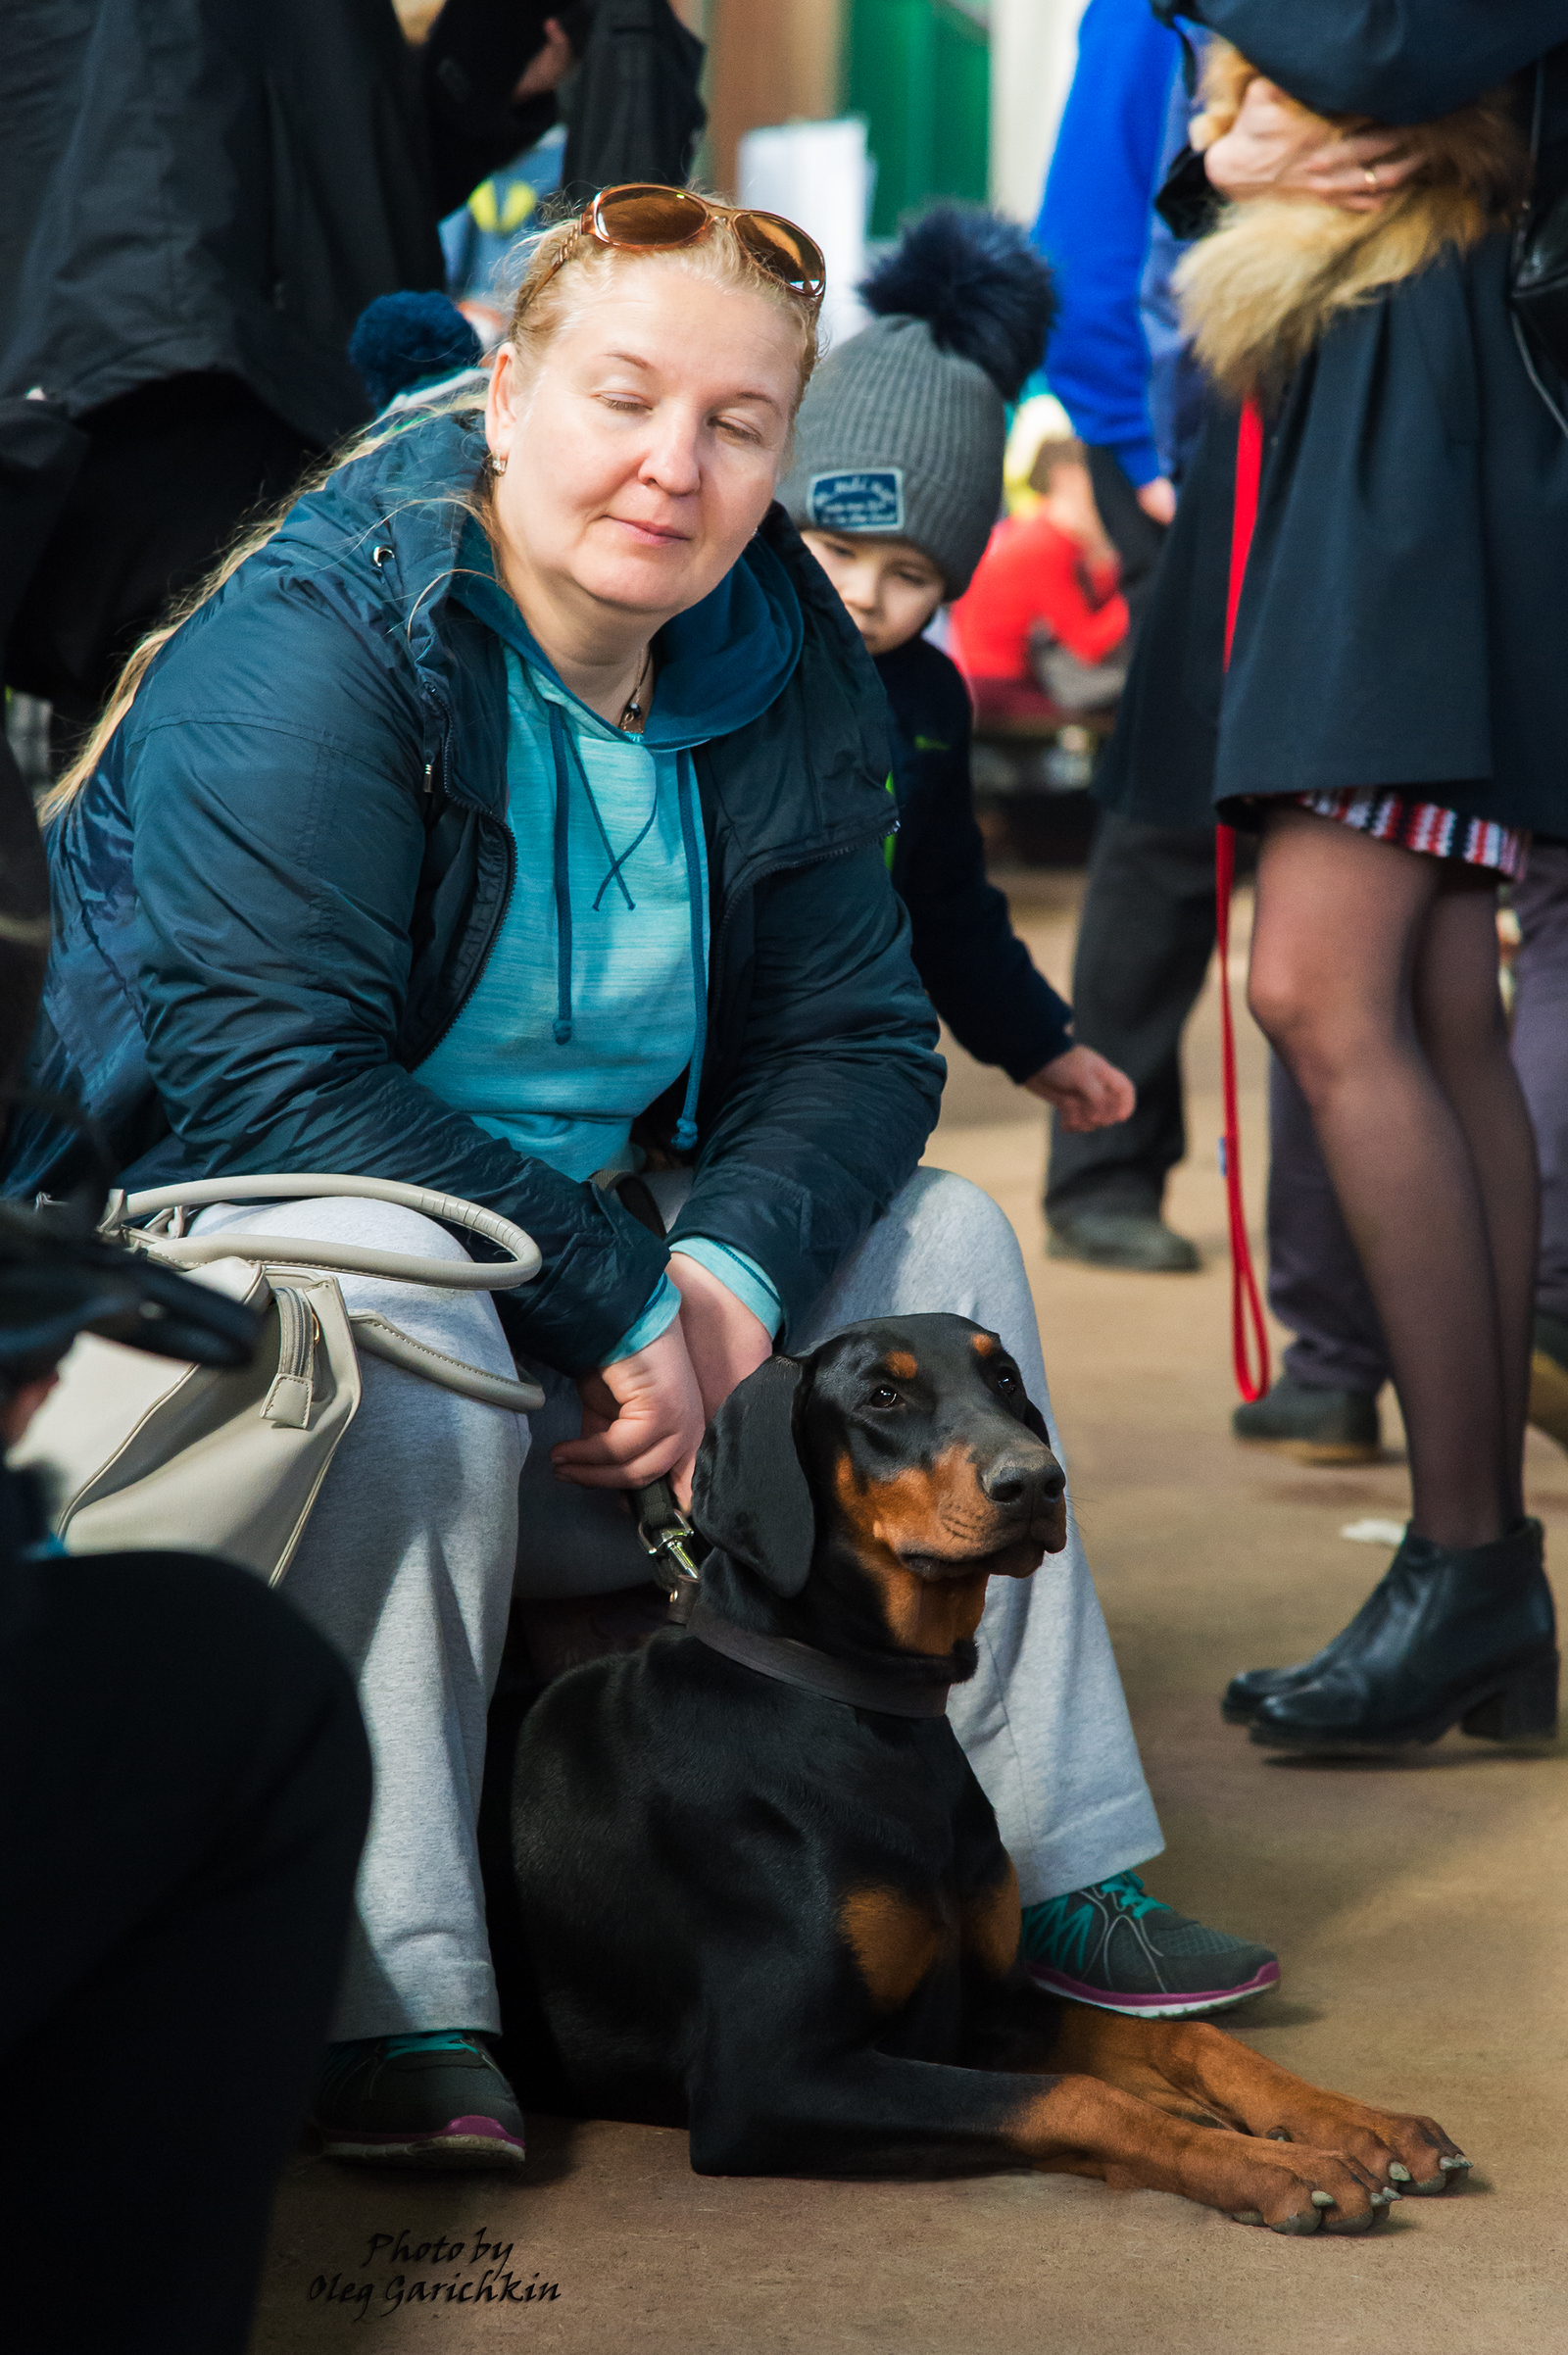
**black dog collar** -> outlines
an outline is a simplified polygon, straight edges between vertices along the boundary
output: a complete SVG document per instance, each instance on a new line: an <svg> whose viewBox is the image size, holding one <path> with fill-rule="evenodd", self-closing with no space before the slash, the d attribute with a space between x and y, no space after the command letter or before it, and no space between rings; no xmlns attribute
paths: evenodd
<svg viewBox="0 0 1568 2355"><path fill-rule="evenodd" d="M912 1687L840 1659L794 1640L746 1630L714 1612L699 1598L685 1621L686 1631L719 1653L759 1673L853 1707L912 1718L939 1717L946 1715L949 1684Z"/></svg>

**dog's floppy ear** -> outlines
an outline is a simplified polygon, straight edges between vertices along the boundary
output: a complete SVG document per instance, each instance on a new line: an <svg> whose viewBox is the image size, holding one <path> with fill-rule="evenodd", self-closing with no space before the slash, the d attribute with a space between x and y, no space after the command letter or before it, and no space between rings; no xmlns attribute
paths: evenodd
<svg viewBox="0 0 1568 2355"><path fill-rule="evenodd" d="M692 1519L704 1538L764 1580L781 1597L797 1596L806 1583L815 1543L814 1513L810 1492L794 1444L794 1416L807 1368L802 1359L774 1355L737 1387L716 1412L697 1455L693 1481Z"/></svg>
<svg viewBox="0 0 1568 2355"><path fill-rule="evenodd" d="M1049 1428L1041 1411L1025 1394L1023 1399L1021 1419L1027 1429L1050 1448L1052 1444Z"/></svg>

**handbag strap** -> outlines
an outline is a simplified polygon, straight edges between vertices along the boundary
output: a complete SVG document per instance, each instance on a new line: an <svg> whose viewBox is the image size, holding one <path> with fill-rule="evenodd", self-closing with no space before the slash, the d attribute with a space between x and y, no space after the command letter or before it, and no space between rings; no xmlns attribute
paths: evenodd
<svg viewBox="0 0 1568 2355"><path fill-rule="evenodd" d="M266 1264L269 1268L361 1274L464 1292L509 1290L533 1278L542 1262L538 1247L524 1231L497 1213L462 1199L401 1182L333 1174L290 1173L188 1181L169 1188L110 1195L99 1233L155 1256L190 1266L232 1257ZM505 1264L455 1261L318 1240L232 1230L202 1238L151 1231L137 1222L233 1200L249 1201L343 1198L384 1201L480 1237L509 1254ZM546 1402L538 1384L495 1375L425 1345L375 1312L363 1312L348 1320L363 1349L463 1396L512 1412L535 1412ZM282 1313L285 1290L275 1288Z"/></svg>
<svg viewBox="0 0 1568 2355"><path fill-rule="evenodd" d="M456 1197L396 1181L330 1174L240 1174L133 1193L112 1193L99 1230L106 1238L141 1248L155 1247L159 1256L187 1266L235 1257L425 1284L457 1291L504 1291L535 1277L542 1256L531 1237L496 1212ZM209 1237L138 1234L139 1222L158 1214L221 1202L301 1199L343 1197L386 1202L476 1235L509 1254L506 1264L460 1262L345 1244L230 1230Z"/></svg>

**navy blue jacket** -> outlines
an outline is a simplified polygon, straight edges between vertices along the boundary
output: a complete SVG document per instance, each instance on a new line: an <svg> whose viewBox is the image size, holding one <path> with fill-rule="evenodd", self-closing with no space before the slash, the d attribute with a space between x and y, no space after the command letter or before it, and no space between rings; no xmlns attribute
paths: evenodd
<svg viewBox="0 0 1568 2355"><path fill-rule="evenodd" d="M489 1205L527 1228L544 1255L537 1281L499 1300L514 1344L569 1373L597 1365L637 1317L657 1284L667 1251L607 1196L515 1152L438 1100L413 1074L472 991L504 915L514 855L504 817L508 704L501 643L448 592L464 509L439 495L473 483L483 445L465 423L428 421L331 477L165 649L92 780L49 833L57 932L32 1069L37 1085L78 1095L97 1119L126 1187L273 1169L380 1175L436 1187ZM673 1233L703 1233L753 1256L779 1289L789 1331L916 1165L937 1111L944 1069L881 848L889 825L882 705L857 632L777 507L760 531L793 579L806 625L803 655L787 685L760 717L696 754L710 880L710 990L695 1190ZM80 1146L35 1112L16 1121L5 1152L7 1192L59 1191L80 1166Z"/></svg>
<svg viewBox="0 0 1568 2355"><path fill-rule="evenodd" d="M1568 666L1561 642L1568 604L1568 440L1531 385L1508 305L1509 232L1501 227L1461 256L1453 253L1334 319L1268 414L1256 527L1240 597L1230 670L1222 665L1237 435L1235 413L1216 404L1187 480L1143 619L1115 734L1096 781L1097 798L1132 820L1163 826L1199 824L1214 812L1254 823L1257 801L1333 790L1406 789L1483 822L1568 834ZM1192 0L1185 8L1308 106L1408 123L1458 106L1512 75L1520 123L1528 127L1536 76L1520 71L1568 35L1566 0ZM1549 84L1542 154L1568 143L1568 109L1554 114Z"/></svg>
<svg viewBox="0 0 1568 2355"><path fill-rule="evenodd" d="M900 821L893 860L893 881L909 912L914 962L934 1006L968 1053L1021 1082L1072 1046L1070 1009L1040 973L1012 928L1005 896L986 878L983 842L973 809L970 769L971 713L967 688L952 660L922 637L876 661L893 715L893 777Z"/></svg>

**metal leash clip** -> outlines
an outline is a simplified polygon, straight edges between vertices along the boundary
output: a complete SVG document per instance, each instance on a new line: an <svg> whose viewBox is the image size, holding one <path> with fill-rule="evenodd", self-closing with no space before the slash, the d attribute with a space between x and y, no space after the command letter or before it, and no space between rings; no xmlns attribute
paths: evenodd
<svg viewBox="0 0 1568 2355"><path fill-rule="evenodd" d="M634 1507L638 1537L650 1559L654 1578L670 1596L672 1620L683 1623L697 1595L701 1576L692 1550L697 1537L692 1523L679 1506L667 1478L660 1478L637 1491Z"/></svg>

